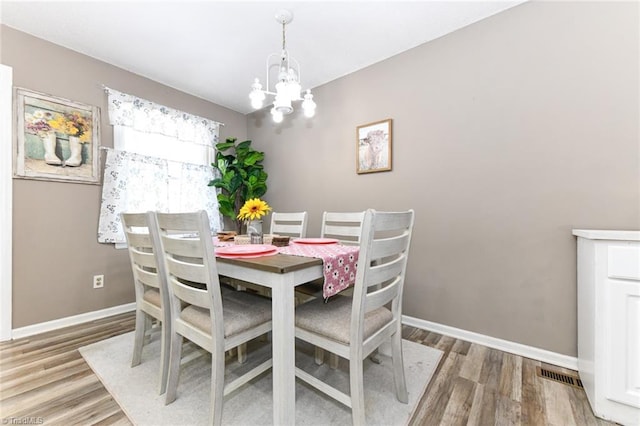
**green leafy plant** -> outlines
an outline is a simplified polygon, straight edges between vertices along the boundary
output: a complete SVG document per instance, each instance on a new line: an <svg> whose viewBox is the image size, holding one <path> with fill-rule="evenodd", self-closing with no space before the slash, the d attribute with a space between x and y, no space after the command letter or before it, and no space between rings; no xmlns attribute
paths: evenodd
<svg viewBox="0 0 640 426"><path fill-rule="evenodd" d="M264 170L262 163L264 156L264 152L254 150L251 146L251 141L247 140L236 144L237 138L227 138L225 142L216 144L216 158L212 166L220 172L220 177L210 181L208 185L221 189L217 196L220 211L222 215L229 218L234 222L239 233L244 222L237 218L237 214L248 199L263 197L267 190L266 182L268 175Z"/></svg>

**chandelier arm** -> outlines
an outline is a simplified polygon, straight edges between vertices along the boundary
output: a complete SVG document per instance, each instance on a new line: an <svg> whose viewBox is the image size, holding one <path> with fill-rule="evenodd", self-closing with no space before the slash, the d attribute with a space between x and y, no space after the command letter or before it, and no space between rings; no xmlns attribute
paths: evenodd
<svg viewBox="0 0 640 426"><path fill-rule="evenodd" d="M302 80L301 75L301 67L299 63L294 57L290 56L289 57L289 61L290 63L293 62L297 73L298 81L299 82L303 81Z"/></svg>
<svg viewBox="0 0 640 426"><path fill-rule="evenodd" d="M264 92L267 93L273 93L269 91L270 89L270 66L271 60L273 57L280 58L280 55L276 54L277 53L272 53L267 57L266 64L266 83Z"/></svg>

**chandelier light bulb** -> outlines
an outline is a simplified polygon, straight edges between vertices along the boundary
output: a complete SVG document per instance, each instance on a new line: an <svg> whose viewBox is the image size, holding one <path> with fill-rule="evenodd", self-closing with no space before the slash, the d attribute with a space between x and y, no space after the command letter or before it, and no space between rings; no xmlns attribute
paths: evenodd
<svg viewBox="0 0 640 426"><path fill-rule="evenodd" d="M253 83L251 87L252 87L252 91L250 92L249 97L251 101L251 105L254 109L258 109L262 108L264 99L265 101L266 95L262 89L262 85L259 83L259 79L256 78Z"/></svg>
<svg viewBox="0 0 640 426"><path fill-rule="evenodd" d="M281 123L283 120L283 114L274 107L271 110L271 112L272 118L275 123Z"/></svg>
<svg viewBox="0 0 640 426"><path fill-rule="evenodd" d="M313 100L313 96L308 89L304 97L304 102L303 100L302 106L304 113L305 116L309 118L315 116L316 104Z"/></svg>
<svg viewBox="0 0 640 426"><path fill-rule="evenodd" d="M251 104L252 108L257 109L255 110L260 109L263 107L263 102L260 100L255 98L251 100Z"/></svg>

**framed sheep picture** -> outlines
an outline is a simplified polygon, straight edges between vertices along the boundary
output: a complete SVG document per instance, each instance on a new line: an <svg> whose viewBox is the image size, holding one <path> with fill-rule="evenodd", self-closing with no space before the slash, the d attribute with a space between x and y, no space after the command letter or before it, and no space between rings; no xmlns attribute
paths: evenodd
<svg viewBox="0 0 640 426"><path fill-rule="evenodd" d="M374 122L357 127L356 135L357 139L356 144L356 168L358 174L386 171L392 170L392 119L385 119L385 120Z"/></svg>

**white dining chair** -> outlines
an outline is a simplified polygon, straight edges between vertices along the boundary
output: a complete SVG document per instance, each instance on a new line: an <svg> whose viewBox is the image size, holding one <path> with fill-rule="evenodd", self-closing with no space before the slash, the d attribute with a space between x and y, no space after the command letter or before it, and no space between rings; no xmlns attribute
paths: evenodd
<svg viewBox="0 0 640 426"><path fill-rule="evenodd" d="M357 212L330 212L324 211L321 228L321 237L326 238L334 238L339 240L341 244L350 245L358 245L360 241L360 237L365 211Z"/></svg>
<svg viewBox="0 0 640 426"><path fill-rule="evenodd" d="M360 237L365 211L357 212L328 212L323 212L320 237L325 238L333 238L338 240L340 244L351 245L358 245ZM322 279L301 285L296 288L298 302L302 303L322 296L322 292L323 280Z"/></svg>
<svg viewBox="0 0 640 426"><path fill-rule="evenodd" d="M121 220L128 247L129 256L133 274L136 305L136 316L134 338L134 346L131 367L140 365L143 347L151 330L153 319L160 323L161 340L159 394L164 393L166 388L169 360L170 326L170 316L166 277L164 273L164 265L160 261L149 230L155 228L155 216L144 213L121 213Z"/></svg>
<svg viewBox="0 0 640 426"><path fill-rule="evenodd" d="M307 219L308 215L306 211L302 212L287 213L281 212L272 212L271 216L270 233L285 236L301 238L306 237L307 227Z"/></svg>
<svg viewBox="0 0 640 426"><path fill-rule="evenodd" d="M365 211L355 212L331 212L325 211L322 216L321 231L320 237L325 238L333 238L338 240L340 244L349 245L359 245L360 236L365 213ZM324 279L319 279L296 287L296 304L304 303L318 298L322 298ZM317 365L321 365L324 361L324 351L319 347L315 347L315 361ZM330 364L332 368L337 368L338 364L338 357L334 354L330 354Z"/></svg>
<svg viewBox="0 0 640 426"><path fill-rule="evenodd" d="M364 217L355 286L352 297L338 295L327 302L319 299L300 305L296 309L295 337L345 358L349 361L350 390L348 395L297 367L295 376L352 409L353 425L365 425L364 385L363 380L363 361L384 342L391 341L392 363L396 397L403 403L408 402L402 355L401 322L403 289L409 249L414 220L414 210L403 212L378 212L374 210L367 210Z"/></svg>
<svg viewBox="0 0 640 426"><path fill-rule="evenodd" d="M210 424L221 425L224 397L228 394L269 369L272 365L271 358L227 384L224 380L225 360L224 352L271 331L271 300L245 292L228 292L222 297L208 217L205 211L193 213L156 213L157 227L151 231L159 236L162 255L167 275L171 316L170 360L165 403L169 404L176 400L182 354L182 343L185 338L211 353L211 363ZM193 283L199 284L202 288L193 287Z"/></svg>
<svg viewBox="0 0 640 426"><path fill-rule="evenodd" d="M358 245L365 211L357 212L328 212L323 212L320 237L325 238L333 238L338 240L340 244L351 245ZM323 280L319 279L302 285L296 288L296 299L297 303L303 303L318 298L322 297Z"/></svg>

